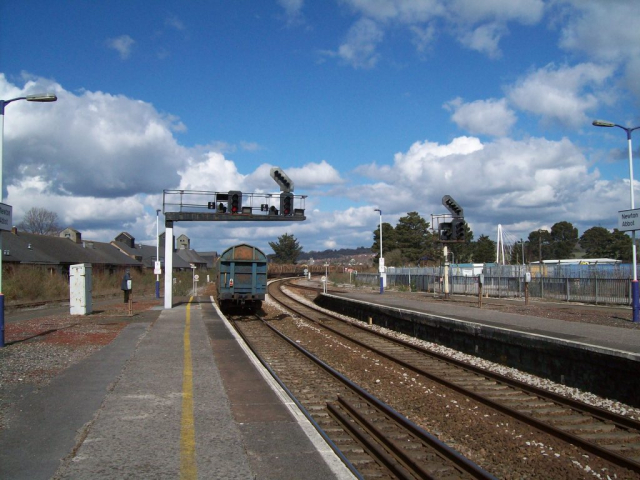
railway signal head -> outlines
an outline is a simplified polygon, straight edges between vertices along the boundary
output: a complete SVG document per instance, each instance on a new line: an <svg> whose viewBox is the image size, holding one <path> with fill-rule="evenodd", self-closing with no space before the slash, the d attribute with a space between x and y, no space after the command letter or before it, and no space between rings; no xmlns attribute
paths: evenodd
<svg viewBox="0 0 640 480"><path fill-rule="evenodd" d="M454 240L464 242L465 240L465 235L466 231L465 226L465 222L462 218L452 219L451 225L452 229L452 235Z"/></svg>
<svg viewBox="0 0 640 480"><path fill-rule="evenodd" d="M294 185L292 180L278 167L273 167L270 171L271 176L279 185L282 192L294 192Z"/></svg>
<svg viewBox="0 0 640 480"><path fill-rule="evenodd" d="M463 217L464 215L463 209L450 195L445 195L442 199L442 203L451 213L455 217Z"/></svg>
<svg viewBox="0 0 640 480"><path fill-rule="evenodd" d="M453 236L452 223L450 222L441 222L443 223L439 223L439 237L441 241L451 241L453 240Z"/></svg>
<svg viewBox="0 0 640 480"><path fill-rule="evenodd" d="M230 210L232 214L236 214L241 213L242 205L242 193L239 191L228 191L228 199L229 197L228 203Z"/></svg>
<svg viewBox="0 0 640 480"><path fill-rule="evenodd" d="M280 214L284 216L288 216L293 215L294 211L293 206L293 201L294 195L289 192L284 192L280 194Z"/></svg>

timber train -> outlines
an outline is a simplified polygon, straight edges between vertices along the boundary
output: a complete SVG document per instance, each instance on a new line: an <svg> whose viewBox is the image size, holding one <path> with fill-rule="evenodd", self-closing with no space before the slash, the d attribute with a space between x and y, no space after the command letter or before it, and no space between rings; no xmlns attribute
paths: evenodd
<svg viewBox="0 0 640 480"><path fill-rule="evenodd" d="M259 310L265 297L267 288L267 256L259 249L247 244L241 244L229 248L222 253L218 262L217 295L218 303L222 311L228 311L234 308L247 309L254 312Z"/></svg>

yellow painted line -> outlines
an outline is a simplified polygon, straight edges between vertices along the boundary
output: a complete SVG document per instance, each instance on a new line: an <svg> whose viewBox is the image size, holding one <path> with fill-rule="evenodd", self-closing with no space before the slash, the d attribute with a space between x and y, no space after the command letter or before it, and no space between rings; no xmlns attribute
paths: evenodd
<svg viewBox="0 0 640 480"><path fill-rule="evenodd" d="M186 322L184 332L184 352L182 412L181 421L180 450L180 478L188 480L197 478L197 470L195 450L195 430L193 408L193 379L192 362L190 340L190 309L193 298L191 296L186 308Z"/></svg>

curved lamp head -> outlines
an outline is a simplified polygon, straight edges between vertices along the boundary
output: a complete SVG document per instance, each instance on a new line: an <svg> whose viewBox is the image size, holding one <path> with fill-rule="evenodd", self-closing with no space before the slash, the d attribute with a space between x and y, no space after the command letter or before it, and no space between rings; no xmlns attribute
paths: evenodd
<svg viewBox="0 0 640 480"><path fill-rule="evenodd" d="M601 120L594 120L592 123L593 126L604 127L614 127L617 125L612 122Z"/></svg>
<svg viewBox="0 0 640 480"><path fill-rule="evenodd" d="M57 96L54 94L49 93L45 93L43 94L38 94L28 95L24 98L28 101L41 102L53 102L57 101Z"/></svg>

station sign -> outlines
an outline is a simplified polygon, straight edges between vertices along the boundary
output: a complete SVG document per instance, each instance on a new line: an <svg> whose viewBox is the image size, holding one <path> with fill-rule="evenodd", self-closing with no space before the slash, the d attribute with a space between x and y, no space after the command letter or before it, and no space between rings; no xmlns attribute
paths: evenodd
<svg viewBox="0 0 640 480"><path fill-rule="evenodd" d="M0 202L0 230L6 230L10 231L12 228L12 206Z"/></svg>
<svg viewBox="0 0 640 480"><path fill-rule="evenodd" d="M628 210L619 211L618 224L618 229L621 231L633 231L640 230L640 209L632 209Z"/></svg>

